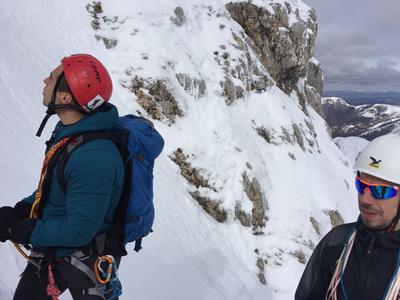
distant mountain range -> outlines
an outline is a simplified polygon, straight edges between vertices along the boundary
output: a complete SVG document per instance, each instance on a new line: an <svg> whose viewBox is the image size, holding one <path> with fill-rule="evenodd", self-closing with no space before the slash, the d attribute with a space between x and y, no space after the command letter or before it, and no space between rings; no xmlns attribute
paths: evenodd
<svg viewBox="0 0 400 300"><path fill-rule="evenodd" d="M353 105L338 97L324 97L322 100L322 110L326 120L332 131L332 137L338 137L357 136L370 140L393 131L396 127L400 120L400 101L398 105L382 104L375 104Z"/></svg>
<svg viewBox="0 0 400 300"><path fill-rule="evenodd" d="M373 91L327 91L323 93L323 97L338 97L344 99L349 103L354 105L371 104L383 104L400 105L400 92L390 91L381 92Z"/></svg>

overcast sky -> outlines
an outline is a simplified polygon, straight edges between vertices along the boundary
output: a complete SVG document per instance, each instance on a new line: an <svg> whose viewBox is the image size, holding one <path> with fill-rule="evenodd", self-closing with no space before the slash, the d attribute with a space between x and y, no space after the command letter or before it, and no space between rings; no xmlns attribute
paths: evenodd
<svg viewBox="0 0 400 300"><path fill-rule="evenodd" d="M316 10L318 18L318 33L315 56L320 62L325 73L324 91L341 90L373 90L378 91L389 90L400 91L400 0L303 0Z"/></svg>

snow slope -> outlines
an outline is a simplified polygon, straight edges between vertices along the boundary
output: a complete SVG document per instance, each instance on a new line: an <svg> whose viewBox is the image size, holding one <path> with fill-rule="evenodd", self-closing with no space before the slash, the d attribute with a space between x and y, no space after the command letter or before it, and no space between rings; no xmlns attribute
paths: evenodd
<svg viewBox="0 0 400 300"><path fill-rule="evenodd" d="M243 54L235 45L231 32L239 33L242 28L230 18L224 6L228 1L187 0L147 1L133 5L128 0L102 1L103 16L107 17L96 33L91 26L92 18L81 1L3 0L0 4L2 34L0 38L0 65L2 69L0 80L2 109L0 113L0 153L2 205L11 204L30 193L35 187L44 150L44 144L54 120L39 139L34 136L45 110L41 105L42 81L62 57L72 53L89 52L97 56L109 67L114 83L113 102L119 107L121 114L132 112L148 115L137 101L137 96L126 88L134 75L150 80L163 79L183 113L172 122L165 118L153 121L166 140L165 149L155 168L155 188L157 216L153 234L144 240L144 251L124 258L120 273L125 292L121 299L291 299L304 266L315 245L332 226L329 212L338 211L346 222L356 217L356 197L348 182L352 182L353 174L344 156L332 141L320 116L308 106L309 116L304 113L295 94L288 96L273 84L263 93L248 92L229 106L225 102L219 83L225 75L212 54L224 44L231 58L238 58ZM8 243L0 247L0 252L8 265L0 270L0 299L10 299L24 263ZM242 226L234 213L239 205L244 213L251 215L255 205L244 190L244 174L253 182L259 182L265 216L265 225L257 228ZM196 188L182 177L180 169L170 158L178 148L183 150L192 164L212 186ZM205 212L189 193L195 191L218 202L227 215L226 221L221 224ZM177 72L204 80L207 88L204 96L182 89L176 77ZM185 11L185 23L179 27L170 22L178 5ZM300 9L302 18L307 16L306 6L300 0L287 1ZM102 37L119 41L115 47L106 50ZM262 127L272 135L268 143L256 132ZM258 0L257 4L270 8L271 0ZM255 64L261 65L250 49L249 54ZM265 275L266 285L261 284L258 275Z"/></svg>
<svg viewBox="0 0 400 300"><path fill-rule="evenodd" d="M350 161L351 162L351 166L353 166L358 155L367 145L369 141L363 138L357 137L335 137L334 141L345 155Z"/></svg>

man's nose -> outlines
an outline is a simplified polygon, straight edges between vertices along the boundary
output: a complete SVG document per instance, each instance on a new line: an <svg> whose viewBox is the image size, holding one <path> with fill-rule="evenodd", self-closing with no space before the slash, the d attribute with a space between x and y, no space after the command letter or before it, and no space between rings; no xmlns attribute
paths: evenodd
<svg viewBox="0 0 400 300"><path fill-rule="evenodd" d="M360 202L365 203L363 204L368 204L372 203L377 200L373 197L369 188L366 188L363 193L363 194L360 195Z"/></svg>
<svg viewBox="0 0 400 300"><path fill-rule="evenodd" d="M48 84L49 77L48 77L43 80L44 84L48 85L46 84Z"/></svg>

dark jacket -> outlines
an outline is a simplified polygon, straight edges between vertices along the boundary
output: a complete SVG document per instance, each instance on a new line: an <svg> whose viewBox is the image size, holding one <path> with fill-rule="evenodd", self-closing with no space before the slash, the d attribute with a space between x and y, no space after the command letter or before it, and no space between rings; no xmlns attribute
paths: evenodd
<svg viewBox="0 0 400 300"><path fill-rule="evenodd" d="M332 277L336 267L336 263L342 252L345 243L353 228L357 228L357 232L353 247L346 267L344 272L343 281L344 290L349 300L361 299L376 300L381 300L385 293L386 289L395 270L399 253L400 245L400 232L374 232L370 230L361 222L357 223L345 224L333 229L321 240L310 259L300 281L296 291L295 300L311 299L315 300L324 299ZM337 291L338 299L344 299L342 286L340 284Z"/></svg>
<svg viewBox="0 0 400 300"><path fill-rule="evenodd" d="M30 241L33 246L40 249L45 249L49 247L56 247L56 256L64 256L69 254L75 249L89 243L97 233L106 231L112 220L114 211L119 201L123 185L124 168L121 156L117 148L112 141L105 139L97 139L82 145L74 151L66 164L64 174L68 184L66 194L62 189L58 181L56 169L54 170L48 197L41 217L34 228ZM118 112L115 106L107 104L103 110L87 117L74 124L65 126L59 122L53 133L53 144L57 142L64 137L88 131L103 130L111 129L115 124L118 118ZM31 203L35 200L33 194L23 200Z"/></svg>

